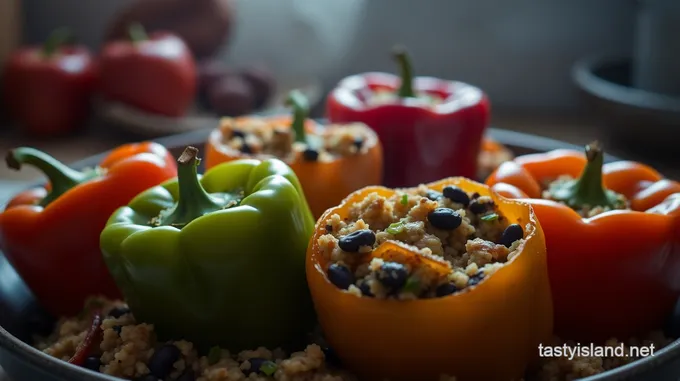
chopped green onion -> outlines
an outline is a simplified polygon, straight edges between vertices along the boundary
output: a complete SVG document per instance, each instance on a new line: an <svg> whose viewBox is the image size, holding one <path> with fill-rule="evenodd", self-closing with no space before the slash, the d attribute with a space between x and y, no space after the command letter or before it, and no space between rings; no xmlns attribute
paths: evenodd
<svg viewBox="0 0 680 381"><path fill-rule="evenodd" d="M408 196L409 195L405 194L403 195L402 195L400 203L404 206L408 205Z"/></svg>
<svg viewBox="0 0 680 381"><path fill-rule="evenodd" d="M498 220L499 216L499 215L495 213L492 213L481 217L482 222L483 221L487 221L488 222Z"/></svg>
<svg viewBox="0 0 680 381"><path fill-rule="evenodd" d="M403 293L404 292L416 293L418 291L420 284L419 280L413 277L409 277L406 282L402 289Z"/></svg>
<svg viewBox="0 0 680 381"><path fill-rule="evenodd" d="M263 373L268 376L272 376L276 371L277 370L277 366L274 362L270 361L266 361L261 365L260 370Z"/></svg>
<svg viewBox="0 0 680 381"><path fill-rule="evenodd" d="M395 223L390 224L386 230L389 234L395 235L400 233L404 231L405 228L404 221L400 221Z"/></svg>
<svg viewBox="0 0 680 381"><path fill-rule="evenodd" d="M210 349L208 356L208 359L209 365L213 365L217 363L220 359L222 354L221 348L219 346L215 346Z"/></svg>

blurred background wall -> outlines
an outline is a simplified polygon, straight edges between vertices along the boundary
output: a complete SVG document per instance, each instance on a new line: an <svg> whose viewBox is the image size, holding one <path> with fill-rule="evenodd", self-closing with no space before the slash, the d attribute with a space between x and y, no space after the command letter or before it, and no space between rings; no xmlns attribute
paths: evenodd
<svg viewBox="0 0 680 381"><path fill-rule="evenodd" d="M589 54L612 51L626 53L632 49L635 0L317 0L237 0L237 20L231 46L223 52L226 61L238 64L264 59L281 76L315 75L327 90L342 77L353 72L372 70L395 70L389 56L389 48L396 43L405 44L412 53L418 73L453 78L473 83L487 90L496 108L571 111L579 105L578 97L568 71L575 60ZM101 41L105 26L117 11L132 0L24 0L24 35L27 42L43 41L53 28L63 25L71 25L83 42L95 49Z"/></svg>

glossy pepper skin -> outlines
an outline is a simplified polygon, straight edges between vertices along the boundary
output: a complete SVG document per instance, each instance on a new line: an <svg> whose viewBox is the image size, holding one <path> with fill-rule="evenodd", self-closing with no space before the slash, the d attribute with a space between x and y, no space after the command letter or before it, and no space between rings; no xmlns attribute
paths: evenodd
<svg viewBox="0 0 680 381"><path fill-rule="evenodd" d="M318 222L307 252L307 277L316 310L326 339L347 367L368 380L438 380L441 374L447 374L463 381L474 380L518 380L522 377L526 367L538 354L537 346L551 337L553 320L543 232L530 207L526 204L500 197L481 184L462 178L449 178L427 185L440 192L446 185L455 185L468 192L477 192L481 195L490 195L509 221L525 225L526 240L520 254L480 284L462 292L439 298L402 301L356 296L334 286L326 276L328 264L322 255L317 240L325 233L326 219L337 213L342 218L348 216L351 205L374 192L386 197L393 195L395 190L382 187L369 187L349 195L340 206L328 210ZM410 250L397 246L392 250ZM388 241L373 252L379 251Z"/></svg>
<svg viewBox="0 0 680 381"><path fill-rule="evenodd" d="M100 76L99 90L106 99L121 102L148 112L171 117L179 117L184 115L194 99L197 85L195 61L184 41L172 34L160 32L147 36L142 27L137 24L130 26L130 41L113 41L105 45L101 53L99 62Z"/></svg>
<svg viewBox="0 0 680 381"><path fill-rule="evenodd" d="M314 314L304 273L305 249L314 227L314 222L297 179L289 167L279 160L241 160L222 164L208 171L201 177L197 175L197 150L189 146L179 159L178 179L148 190L114 213L101 235L101 245L105 260L136 318L154 325L161 338L186 338L204 349L216 345L235 350L265 346L273 348L279 346L288 347L311 330Z"/></svg>
<svg viewBox="0 0 680 381"><path fill-rule="evenodd" d="M312 161L305 159L303 155L296 155L293 159L285 161L294 171L303 187L306 197L315 218L320 217L325 210L340 203L346 196L352 192L367 186L380 184L382 178L383 164L382 147L378 138L372 130L367 129L368 137L364 143L369 148L363 153L347 156L331 161ZM308 135L313 135L317 129L325 128L307 117L310 111L307 101L300 93L295 91L290 94L289 105L293 107L294 116L277 116L268 118L274 124L293 127L297 141L306 142ZM243 158L253 158L252 154L245 154L228 146L223 143L225 136L219 127L212 132L206 145L206 168L211 168L220 163ZM245 121L252 117L241 117Z"/></svg>
<svg viewBox="0 0 680 381"><path fill-rule="evenodd" d="M622 339L661 328L665 318L669 316L680 293L680 242L680 205L678 195L680 184L663 178L661 174L643 164L627 161L602 164L602 153L597 146L588 146L589 158L585 158L583 153L569 150L558 150L546 153L521 156L500 166L487 180L487 184L506 197L519 198L532 205L546 235L549 273L555 308L555 332L565 339L579 340L583 342L602 341L614 337ZM612 190L625 196L631 203L631 210L608 211L591 218L583 218L569 207L558 202L542 199L540 182L566 174L580 180L582 191L571 189L572 195L564 201L570 202L607 197L605 190Z"/></svg>
<svg viewBox="0 0 680 381"><path fill-rule="evenodd" d="M488 98L480 89L464 83L425 77L412 78L411 65L405 53L399 50L395 56L402 69L401 78L390 74L373 72L347 77L328 95L326 108L328 120L333 123L363 122L375 130L383 146L385 167L383 184L389 187L408 187L451 176L476 177L477 163L481 142L489 120L490 106ZM397 92L398 100L383 104L373 105L370 100L380 91ZM419 92L443 98L443 103L432 106L417 100Z"/></svg>
<svg viewBox="0 0 680 381"><path fill-rule="evenodd" d="M89 97L94 89L96 81L96 72L94 63L90 53L85 47L65 44L70 34L64 29L57 29L42 47L25 47L17 50L11 54L4 69L3 78L4 85L3 93L7 109L25 132L39 137L49 137L70 134L82 126L89 112Z"/></svg>
<svg viewBox="0 0 680 381"><path fill-rule="evenodd" d="M69 168L43 153L30 148L18 148L8 153L7 162L11 168L18 169L23 165L35 166L46 174L49 180L49 192L41 187L18 194L0 215L0 248L46 310L56 317L74 315L80 311L86 299L93 295L102 295L116 299L121 296L104 263L99 245L99 236L111 214L118 208L126 204L140 192L176 176L176 166L172 157L164 147L155 143L142 143L122 146L109 154L97 169L79 172Z"/></svg>

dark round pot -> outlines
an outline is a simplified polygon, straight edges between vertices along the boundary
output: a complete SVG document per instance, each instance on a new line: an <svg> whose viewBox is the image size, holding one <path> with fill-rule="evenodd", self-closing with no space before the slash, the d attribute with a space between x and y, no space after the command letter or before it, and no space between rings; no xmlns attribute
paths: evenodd
<svg viewBox="0 0 680 381"><path fill-rule="evenodd" d="M29 345L32 336L36 334L44 335L50 332L55 322L37 305L33 296L3 255L0 252L0 364L12 381L115 381L120 379L98 373L72 365L43 353ZM584 379L581 381L611 381L636 380L677 381L680 375L680 339L651 356L605 373ZM490 128L489 132L490 136L513 151L517 155L549 151L563 148L581 151L581 147L541 137ZM202 130L158 139L157 141L170 149L174 155L178 156L187 145L192 145L203 151L203 144L210 130ZM74 163L73 168L93 167L102 159L105 153ZM607 162L621 160L615 157L605 156ZM5 381L0 375L0 381Z"/></svg>
<svg viewBox="0 0 680 381"><path fill-rule="evenodd" d="M680 97L674 97L638 89L632 86L633 67L631 58L603 55L582 59L575 64L572 71L572 79L583 95L585 100L602 119L612 139L631 151L658 156L663 152L672 153L662 148L675 148L674 136L680 131Z"/></svg>

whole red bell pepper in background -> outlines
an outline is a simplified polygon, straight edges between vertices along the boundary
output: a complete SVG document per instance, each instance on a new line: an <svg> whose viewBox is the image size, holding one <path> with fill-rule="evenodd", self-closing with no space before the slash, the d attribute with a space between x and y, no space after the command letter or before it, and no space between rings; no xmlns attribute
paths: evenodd
<svg viewBox="0 0 680 381"><path fill-rule="evenodd" d="M137 194L176 176L177 170L175 160L164 147L156 143L127 144L111 152L97 168L81 172L71 169L43 152L24 147L10 151L6 159L9 167L18 170L23 165L35 166L49 178L49 191L44 188L37 188L18 194L0 215L0 248L46 310L55 316L73 315L80 311L86 299L93 295L101 295L112 298L121 298L120 294L103 260L99 243L100 234L111 214L118 208L125 205Z"/></svg>
<svg viewBox="0 0 680 381"><path fill-rule="evenodd" d="M160 32L147 36L141 25L133 24L130 28L130 41L114 41L105 45L100 56L100 80L99 89L104 98L126 104L148 112L171 117L183 116L194 100L197 89L196 67L194 59L188 47L182 39L172 34Z"/></svg>
<svg viewBox="0 0 680 381"><path fill-rule="evenodd" d="M401 78L390 74L373 72L347 77L329 94L326 107L327 117L331 123L363 122L375 130L384 148L384 185L391 187L408 187L453 176L460 176L472 178L476 176L478 156L483 136L489 120L490 105L487 97L480 89L464 83L428 77L413 77L411 63L405 51L399 48L394 55L401 68ZM392 94L386 102L374 103L377 97ZM438 98L441 102L431 103L431 98Z"/></svg>
<svg viewBox="0 0 680 381"><path fill-rule="evenodd" d="M586 154L570 150L557 150L546 153L524 155L502 164L487 180L486 184L502 196L521 199L532 205L546 236L548 270L555 311L555 333L564 339L582 342L603 341L615 337L621 340L662 328L664 320L669 317L680 294L680 183L666 179L655 170L641 163L623 161L603 164L603 152L596 143L586 147ZM614 207L619 201L613 192L625 196L629 202L630 210L611 210L585 219L572 208L603 206ZM544 183L566 175L574 179L553 189L553 197L563 202L543 198Z"/></svg>
<svg viewBox="0 0 680 381"><path fill-rule="evenodd" d="M4 83L3 94L7 110L20 125L22 129L30 134L42 137L48 137L69 134L82 127L89 111L89 99L96 82L96 70L90 53L85 47L65 44L71 35L66 29L56 29L42 47L31 46L18 49L9 58L4 69L3 78Z"/></svg>

